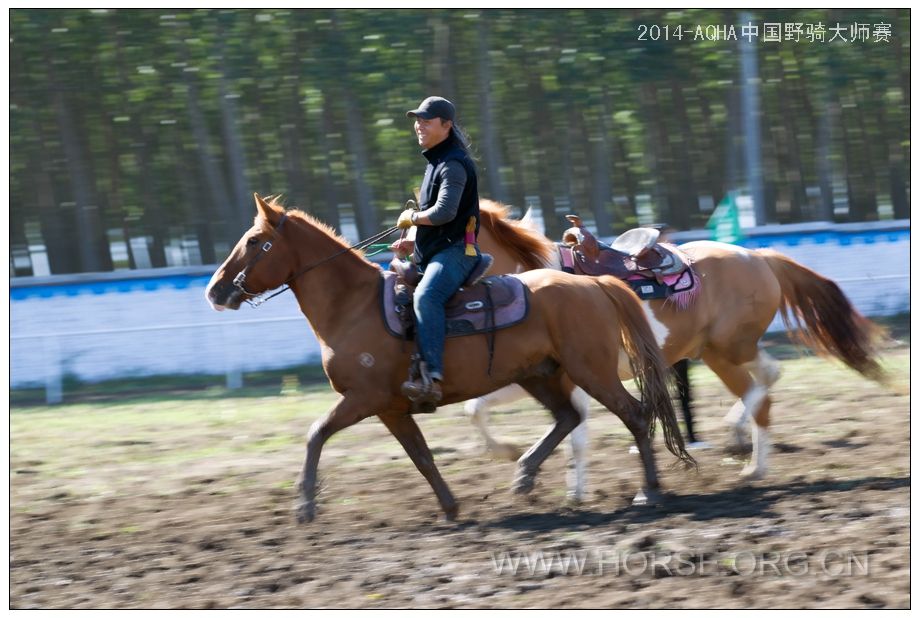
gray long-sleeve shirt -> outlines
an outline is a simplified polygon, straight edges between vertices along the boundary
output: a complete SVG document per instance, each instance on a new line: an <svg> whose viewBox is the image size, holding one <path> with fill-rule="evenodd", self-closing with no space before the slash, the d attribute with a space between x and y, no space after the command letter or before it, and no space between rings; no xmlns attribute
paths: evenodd
<svg viewBox="0 0 920 618"><path fill-rule="evenodd" d="M460 161L452 160L445 163L441 172L442 177L436 202L428 208L420 212L419 216L427 216L433 226L442 225L451 221L456 217L460 201L467 179L467 173Z"/></svg>

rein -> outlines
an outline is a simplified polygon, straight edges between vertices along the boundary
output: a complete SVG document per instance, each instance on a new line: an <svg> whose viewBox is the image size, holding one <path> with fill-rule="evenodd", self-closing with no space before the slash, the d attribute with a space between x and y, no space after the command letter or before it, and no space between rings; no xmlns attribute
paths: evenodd
<svg viewBox="0 0 920 618"><path fill-rule="evenodd" d="M250 298L244 301L256 308L268 300L290 289L290 283L307 272L347 252L365 248L395 232L398 228L394 226L370 237L360 241L312 264L296 272L282 283L282 288L266 297L260 296L266 292L254 293L247 290L244 286L247 274L251 269L273 246L272 240L277 238L287 217L285 212L274 231L271 239L262 244L261 250L233 280L232 284Z"/></svg>

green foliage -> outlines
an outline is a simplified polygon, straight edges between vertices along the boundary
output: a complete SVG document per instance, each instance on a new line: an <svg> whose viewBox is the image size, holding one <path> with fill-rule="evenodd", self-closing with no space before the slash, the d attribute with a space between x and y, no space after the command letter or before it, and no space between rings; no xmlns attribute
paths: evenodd
<svg viewBox="0 0 920 618"><path fill-rule="evenodd" d="M636 203L651 201L652 216L682 227L700 227L709 215L698 207L700 197L717 204L730 189L744 189L739 112L739 50L737 41L692 40L695 25L739 25L740 14L732 10L551 10L203 9L159 10L12 9L11 13L10 189L11 253L25 250L27 230L36 230L29 243L46 245L53 272L75 272L112 261L93 261L80 248L90 243L103 259L110 252L105 233L145 243L153 266L176 264L164 247L191 239L196 247L184 260L221 260L216 250L236 240L252 208L248 191L287 195L289 205L301 207L336 226L349 211L360 224L387 225L420 181L422 165L405 111L430 93L452 97L473 140L480 167L500 165L500 174L481 173L480 192L485 197L505 195L517 210L539 204L548 233L557 233L566 210L608 215L616 232L641 220ZM891 25L891 42L758 44L764 168L768 218L776 223L826 218L834 194L846 193L847 206L832 213L843 221L909 216L910 145L903 128L909 125L909 11L884 9L834 10L756 11L754 22ZM641 25L685 29L682 39L638 40ZM13 275L31 274L28 268L12 267Z"/></svg>

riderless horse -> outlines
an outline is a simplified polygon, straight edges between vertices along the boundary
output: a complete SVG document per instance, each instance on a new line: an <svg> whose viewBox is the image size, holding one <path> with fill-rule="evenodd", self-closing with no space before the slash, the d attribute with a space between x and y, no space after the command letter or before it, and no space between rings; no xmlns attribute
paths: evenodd
<svg viewBox="0 0 920 618"><path fill-rule="evenodd" d="M667 363L671 364L683 358L701 358L739 399L725 418L733 425L736 441L741 444L747 421L752 417L752 460L742 469L742 477L756 479L767 474L771 398L768 391L780 374L778 363L758 345L778 310L791 333L815 352L834 357L864 376L877 380L883 377L874 352L874 343L882 331L857 311L834 282L771 249L751 250L735 245L709 241L695 241L675 247L656 244L652 229L624 234L611 248L597 242L575 217L570 219L576 224L564 235L565 242L558 244L542 236L527 219L513 220L504 205L481 199L480 248L494 257L493 273L521 272L537 268L562 269L567 260L574 271L589 274L612 272L629 279L636 290L646 287L662 291L668 297L641 301ZM496 440L488 433L488 410L496 404L512 402L525 394L519 389L512 387L466 403L490 450L506 456L515 453L516 447ZM571 434L575 476L570 482L570 497L577 500L583 495L587 429L583 423ZM588 398L576 388L571 396L573 404L587 419ZM594 318L579 310L578 320ZM673 286L661 285L663 279L674 281ZM643 262L654 267L643 272ZM672 270L670 278L660 274Z"/></svg>

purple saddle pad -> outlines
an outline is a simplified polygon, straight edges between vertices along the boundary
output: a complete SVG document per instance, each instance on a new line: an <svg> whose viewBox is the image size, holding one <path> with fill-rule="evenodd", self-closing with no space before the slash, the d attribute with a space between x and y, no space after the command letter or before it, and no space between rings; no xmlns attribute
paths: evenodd
<svg viewBox="0 0 920 618"><path fill-rule="evenodd" d="M515 325L526 319L529 308L529 290L520 279L512 275L486 277L476 284L467 288L461 288L448 302L445 308L447 323L446 333L448 337L455 337L490 332ZM408 311L412 310L411 302L407 305L398 306L396 289L397 275L390 271L383 271L383 282L381 295L383 316L386 327L390 334L400 338L406 338L398 312L404 307Z"/></svg>

